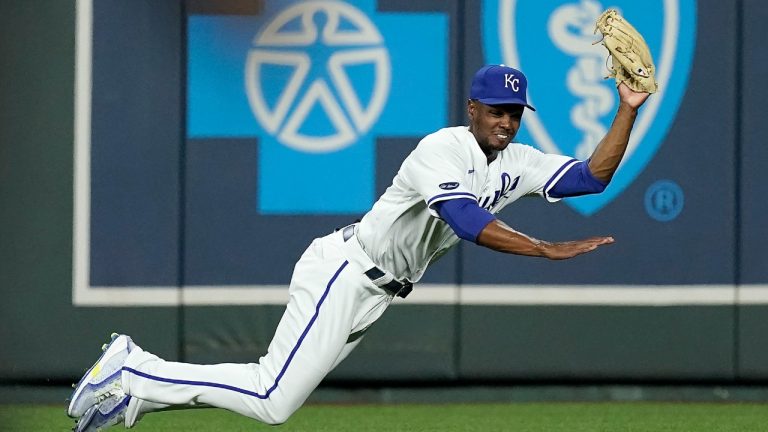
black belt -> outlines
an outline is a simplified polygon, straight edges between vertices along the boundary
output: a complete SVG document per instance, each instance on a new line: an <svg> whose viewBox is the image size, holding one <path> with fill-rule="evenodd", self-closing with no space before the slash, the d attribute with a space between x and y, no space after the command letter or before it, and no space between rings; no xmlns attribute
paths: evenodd
<svg viewBox="0 0 768 432"><path fill-rule="evenodd" d="M405 299L413 289L413 284L409 281L401 282L394 279L384 285L380 285L380 287L391 294ZM374 266L363 273L372 281L377 280L385 276L386 273L377 267ZM350 225L342 229L342 233L343 239L345 242L351 238L354 234L355 225Z"/></svg>

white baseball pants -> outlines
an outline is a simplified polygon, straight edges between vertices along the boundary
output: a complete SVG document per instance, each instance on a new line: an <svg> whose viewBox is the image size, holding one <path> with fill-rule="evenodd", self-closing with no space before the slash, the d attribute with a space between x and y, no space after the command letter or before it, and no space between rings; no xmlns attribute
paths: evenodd
<svg viewBox="0 0 768 432"><path fill-rule="evenodd" d="M355 235L346 242L339 231L313 241L296 264L289 289L290 299L266 353L257 363L200 365L165 361L137 347L128 356L122 374L123 390L129 395L152 403L145 406L154 407L203 404L227 409L269 424L281 424L299 408L324 377L340 363L360 342L360 338L348 343L349 334L364 330L379 318L392 300L392 295L377 286L362 273L373 265L360 247Z"/></svg>

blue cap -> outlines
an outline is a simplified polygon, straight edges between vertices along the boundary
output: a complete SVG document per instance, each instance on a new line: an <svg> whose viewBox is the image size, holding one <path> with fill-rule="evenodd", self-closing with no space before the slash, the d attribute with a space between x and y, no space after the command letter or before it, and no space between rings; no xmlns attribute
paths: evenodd
<svg viewBox="0 0 768 432"><path fill-rule="evenodd" d="M526 95L527 89L527 79L521 71L504 65L486 65L477 71L473 78L470 91L470 99L476 100L487 105L514 104L523 105L535 112L535 108L528 104Z"/></svg>

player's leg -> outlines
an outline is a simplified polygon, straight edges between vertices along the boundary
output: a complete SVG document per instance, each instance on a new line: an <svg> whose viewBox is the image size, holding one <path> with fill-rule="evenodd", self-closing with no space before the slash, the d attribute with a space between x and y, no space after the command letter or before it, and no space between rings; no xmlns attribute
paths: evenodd
<svg viewBox="0 0 768 432"><path fill-rule="evenodd" d="M116 415L114 419L109 420L109 424L105 421L100 423L99 426L108 424L112 425L123 422L126 428L131 428L142 418L144 414L160 411L166 411L170 409L178 409L185 406L162 404L148 401L132 396L129 400L124 413ZM363 339L362 334L358 337L355 337L353 341L346 343L341 352L335 361L331 369L332 370L346 358ZM106 413L103 408L101 412ZM77 429L78 432L82 429ZM194 406L187 406L191 408Z"/></svg>
<svg viewBox="0 0 768 432"><path fill-rule="evenodd" d="M161 404L140 399L136 397L132 397L127 405L125 412L115 417L109 424L116 424L120 422L124 422L125 428L132 428L145 414L153 412L179 409L183 409L185 406ZM346 358L363 339L363 335L361 334L358 336L351 335L354 339L346 343L341 352L330 369L332 370ZM195 406L186 406L190 408Z"/></svg>
<svg viewBox="0 0 768 432"><path fill-rule="evenodd" d="M370 296L358 311L358 315L355 318L354 325L348 338L347 342L342 349L331 368L331 370L335 369L362 341L367 331L378 319L391 302L393 298L390 294L386 296ZM380 290L376 287L375 290Z"/></svg>
<svg viewBox="0 0 768 432"><path fill-rule="evenodd" d="M116 424L124 420L124 424L126 428L132 428L145 414L153 412L172 410L183 408L183 406L162 404L151 402L134 397L130 400L123 415L110 424ZM356 337L353 341L346 343L341 352L330 369L333 370L339 364L356 348L363 338L362 336ZM187 406L191 408L195 406Z"/></svg>
<svg viewBox="0 0 768 432"><path fill-rule="evenodd" d="M291 298L266 355L256 364L197 365L164 361L137 347L130 355L125 364L122 383L125 392L134 397L162 404L175 405L205 404L228 409L271 424L282 423L301 405L320 382L357 343L347 344L350 334L375 321L389 303L389 296L366 280L360 270L348 264L338 248L326 238L314 242L296 266L290 290Z"/></svg>

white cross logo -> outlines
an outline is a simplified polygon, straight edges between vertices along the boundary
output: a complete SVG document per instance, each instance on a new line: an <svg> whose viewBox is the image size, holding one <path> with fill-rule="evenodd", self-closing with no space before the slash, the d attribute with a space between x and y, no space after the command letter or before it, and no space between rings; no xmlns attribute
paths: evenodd
<svg viewBox="0 0 768 432"><path fill-rule="evenodd" d="M246 90L253 113L264 129L285 145L301 151L314 153L335 151L350 145L371 128L382 112L390 90L391 66L383 38L376 27L363 12L344 2L311 1L298 3L278 14L254 39L254 46L249 52L246 64ZM373 92L367 101L361 101L345 67L373 64ZM265 89L273 91L274 84L263 77L263 67L276 65L293 67L291 75L271 107L265 96ZM342 48L330 55L326 69L329 77L314 77L309 74L312 64L310 47L319 40L326 46L338 46ZM314 107L323 109L333 133L321 135L308 134L300 131ZM327 18L323 28L317 28L314 17L321 13ZM350 29L341 27L342 21L354 27ZM301 23L299 29L290 28L297 23Z"/></svg>

